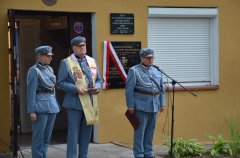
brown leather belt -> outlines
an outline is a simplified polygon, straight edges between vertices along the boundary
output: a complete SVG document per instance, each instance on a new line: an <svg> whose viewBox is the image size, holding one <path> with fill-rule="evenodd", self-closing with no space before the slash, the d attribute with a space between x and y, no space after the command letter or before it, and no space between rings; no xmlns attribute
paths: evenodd
<svg viewBox="0 0 240 158"><path fill-rule="evenodd" d="M145 91L137 89L134 89L134 91L142 94L151 95L157 95L161 93L158 91L153 92Z"/></svg>
<svg viewBox="0 0 240 158"><path fill-rule="evenodd" d="M37 90L37 94L43 94L47 93L52 94L54 93L54 90Z"/></svg>

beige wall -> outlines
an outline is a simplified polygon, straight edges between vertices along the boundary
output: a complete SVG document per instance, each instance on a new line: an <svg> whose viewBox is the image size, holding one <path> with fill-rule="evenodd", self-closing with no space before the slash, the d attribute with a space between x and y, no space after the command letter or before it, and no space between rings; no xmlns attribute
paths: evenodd
<svg viewBox="0 0 240 158"><path fill-rule="evenodd" d="M10 113L9 94L9 87L8 89L9 84L8 77L9 79L8 66L8 54L7 29L7 19L6 12L3 11L3 9L0 9L0 16L1 14L0 23L0 42L1 40L0 47L0 90L0 102L1 100L0 107L0 151L4 152L9 150L10 140ZM0 3L0 7L2 6Z"/></svg>
<svg viewBox="0 0 240 158"><path fill-rule="evenodd" d="M236 116L240 112L240 94L238 81L240 77L240 72L239 70L240 64L239 60L240 56L240 22L239 18L240 12L240 0L158 0L123 0L119 1L107 0L58 0L57 4L51 7L45 5L39 0L30 1L28 0L21 0L21 6L19 0L0 0L0 56L0 73L1 71L0 84L1 89L0 94L1 105L0 116L0 123L1 127L0 134L0 139L10 144L9 131L9 114L10 112L8 84L8 62L7 33L7 8L33 10L65 11L76 12L96 12L97 56L97 60L102 75L103 47L103 40L122 41L142 41L142 47L147 47L147 10L148 6L161 7L215 7L219 8L219 74L220 85L218 90L211 90L193 91L199 96L193 97L188 92L178 91L175 95L175 130L174 132L175 138L181 137L186 139L195 138L202 142L210 141L207 136L221 134L226 139L229 135L226 120L226 116ZM127 143L132 143L132 130L124 115L126 109L125 102L124 89L115 89L111 90L104 90L99 96L100 111L99 136L99 143L115 141ZM134 13L135 23L135 35L110 35L109 13ZM166 134L170 129L170 123L171 107L169 107L168 116L166 111L159 116L157 126L154 143L159 144L163 144L162 129L167 118ZM0 141L0 152L5 151L9 148Z"/></svg>

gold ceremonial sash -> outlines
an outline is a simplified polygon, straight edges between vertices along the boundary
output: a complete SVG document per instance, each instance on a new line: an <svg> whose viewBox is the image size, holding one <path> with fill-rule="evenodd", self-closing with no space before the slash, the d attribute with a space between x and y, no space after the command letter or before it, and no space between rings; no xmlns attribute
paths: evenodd
<svg viewBox="0 0 240 158"><path fill-rule="evenodd" d="M93 105L92 105L91 99L88 93L84 93L84 94L79 95L80 103L81 101L82 106L85 116L87 124L88 125L92 125L98 122L99 120L99 113L98 106L97 95L93 94ZM74 60L72 56L69 56L67 59L68 62L70 67L71 72L75 80L75 84L80 87L86 89L88 88L87 84L85 80L85 75L82 71L79 64L76 60ZM96 68L96 64L94 60L88 56L86 56L87 61L92 73L93 85L95 85L96 75L97 73Z"/></svg>

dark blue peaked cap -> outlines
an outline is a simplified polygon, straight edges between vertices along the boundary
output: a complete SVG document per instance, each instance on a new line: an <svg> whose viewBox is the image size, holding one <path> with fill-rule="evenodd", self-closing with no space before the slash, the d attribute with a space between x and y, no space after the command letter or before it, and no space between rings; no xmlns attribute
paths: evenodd
<svg viewBox="0 0 240 158"><path fill-rule="evenodd" d="M43 45L45 46L40 46L35 49L35 54L37 55L38 54L42 54L53 55L52 51L52 47L47 45Z"/></svg>
<svg viewBox="0 0 240 158"><path fill-rule="evenodd" d="M154 56L154 50L149 48L143 48L139 53L140 57L144 57L145 56L150 55Z"/></svg>
<svg viewBox="0 0 240 158"><path fill-rule="evenodd" d="M71 40L71 44L72 46L77 45L81 43L86 43L86 38L81 36L78 36L76 37Z"/></svg>

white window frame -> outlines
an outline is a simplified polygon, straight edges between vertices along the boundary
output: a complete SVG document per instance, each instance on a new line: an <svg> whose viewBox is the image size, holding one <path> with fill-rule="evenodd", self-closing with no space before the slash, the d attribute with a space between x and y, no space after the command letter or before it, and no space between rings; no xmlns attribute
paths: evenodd
<svg viewBox="0 0 240 158"><path fill-rule="evenodd" d="M163 17L166 18L183 18L187 17L194 18L209 18L210 20L210 29L211 37L212 37L209 43L210 45L210 84L209 82L207 86L218 86L219 84L219 47L218 26L218 9L216 8L157 8L152 7L148 8L148 14L149 18L155 17L153 18L159 17L159 18ZM183 85L196 86L206 86L206 83L196 83L192 82L194 83L186 84L183 83Z"/></svg>

